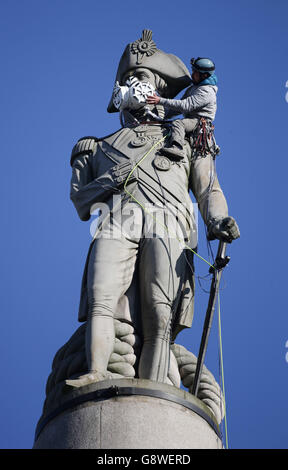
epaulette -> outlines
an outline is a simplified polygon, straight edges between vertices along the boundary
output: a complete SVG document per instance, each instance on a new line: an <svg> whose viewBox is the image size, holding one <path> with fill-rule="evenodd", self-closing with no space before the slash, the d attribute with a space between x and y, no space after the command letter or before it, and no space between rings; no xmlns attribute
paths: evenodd
<svg viewBox="0 0 288 470"><path fill-rule="evenodd" d="M72 166L76 157L83 154L93 154L96 149L96 145L99 139L93 136L85 136L87 137L83 137L80 139L78 141L75 145L72 150L70 162L71 166Z"/></svg>

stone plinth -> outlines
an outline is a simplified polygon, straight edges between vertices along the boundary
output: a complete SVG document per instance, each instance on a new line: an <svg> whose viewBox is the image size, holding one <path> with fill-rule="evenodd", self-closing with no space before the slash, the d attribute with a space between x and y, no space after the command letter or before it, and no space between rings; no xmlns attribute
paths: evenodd
<svg viewBox="0 0 288 470"><path fill-rule="evenodd" d="M219 429L213 414L201 401L185 391L172 386L146 380L134 379L119 379L117 380L107 380L76 389L67 386L60 401L54 409L46 410L44 415L40 418L36 431L34 449L210 449L218 449L223 447L219 434Z"/></svg>

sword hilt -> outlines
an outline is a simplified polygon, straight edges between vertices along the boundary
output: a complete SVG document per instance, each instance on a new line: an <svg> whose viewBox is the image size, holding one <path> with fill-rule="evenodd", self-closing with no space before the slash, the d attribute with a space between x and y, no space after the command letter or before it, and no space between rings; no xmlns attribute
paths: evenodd
<svg viewBox="0 0 288 470"><path fill-rule="evenodd" d="M218 271L223 269L229 262L230 261L230 257L229 256L225 256L227 243L222 241L220 241L218 247L217 253L214 264L210 267L209 272L209 273L213 273L216 269Z"/></svg>
<svg viewBox="0 0 288 470"><path fill-rule="evenodd" d="M209 272L213 274L213 277L211 283L209 300L204 323L201 341L198 355L194 380L192 387L191 393L197 396L198 390L200 383L201 378L202 370L204 363L208 341L213 318L215 303L221 277L222 273L222 270L227 264L230 260L230 257L226 256L226 243L220 240L219 243L217 253L214 264L210 267Z"/></svg>

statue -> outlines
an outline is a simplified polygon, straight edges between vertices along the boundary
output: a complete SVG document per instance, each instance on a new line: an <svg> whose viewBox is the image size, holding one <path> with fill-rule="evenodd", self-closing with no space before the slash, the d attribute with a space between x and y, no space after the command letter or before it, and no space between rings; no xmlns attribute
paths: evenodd
<svg viewBox="0 0 288 470"><path fill-rule="evenodd" d="M79 387L114 376L108 366L115 351L116 328L122 323L132 328L141 343L138 349L135 373L139 378L168 383L173 365L178 368L172 347L178 333L192 324L194 293L193 258L197 248L197 238L193 208L189 192L193 193L207 228L208 237L230 242L240 236L236 221L228 215L227 204L216 175L214 161L216 155L214 138L208 135L208 149L204 154L193 151L193 134L187 136L180 156L163 154L160 150L169 147L170 121L163 105L148 102L147 97L157 92L162 98L171 99L191 84L190 73L180 59L157 48L152 38L152 32L144 30L141 38L128 45L120 59L113 92L107 112L120 112L122 128L105 138L88 137L80 139L73 148L71 160L72 169L71 198L81 220L88 221L97 208L101 210L97 231L90 246L83 276L78 320L85 323L86 372L78 376L70 373L66 381L67 386ZM124 348L127 356L131 355L129 348Z"/></svg>

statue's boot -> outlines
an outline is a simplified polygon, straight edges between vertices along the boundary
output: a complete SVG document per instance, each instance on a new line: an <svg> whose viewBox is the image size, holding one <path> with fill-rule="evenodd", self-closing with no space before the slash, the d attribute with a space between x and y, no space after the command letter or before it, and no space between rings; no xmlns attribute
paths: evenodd
<svg viewBox="0 0 288 470"><path fill-rule="evenodd" d="M112 376L109 372L104 373L96 371L92 371L88 373L78 377L77 379L67 380L65 382L67 385L79 388L80 387L93 383L101 381L112 378Z"/></svg>
<svg viewBox="0 0 288 470"><path fill-rule="evenodd" d="M164 147L161 149L161 153L175 160L179 160L183 158L184 158L184 153L183 148L181 148L175 145L170 146L172 147Z"/></svg>

